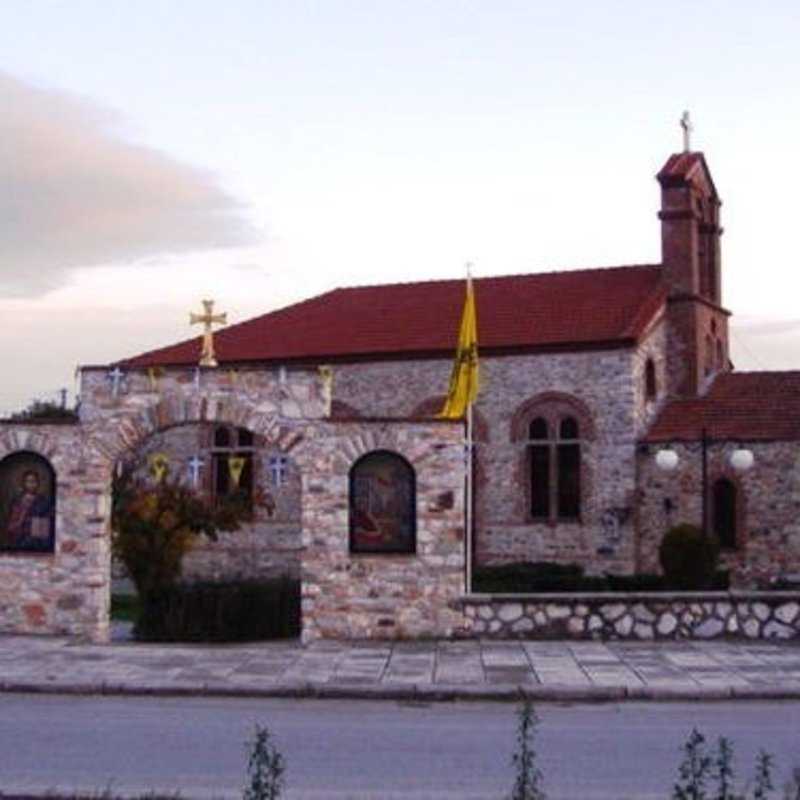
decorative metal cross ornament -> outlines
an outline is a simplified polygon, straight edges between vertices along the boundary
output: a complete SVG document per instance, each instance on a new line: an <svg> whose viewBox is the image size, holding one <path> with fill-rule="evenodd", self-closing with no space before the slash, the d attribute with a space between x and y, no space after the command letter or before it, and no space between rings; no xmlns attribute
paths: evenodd
<svg viewBox="0 0 800 800"><path fill-rule="evenodd" d="M284 456L273 456L269 458L269 468L273 485L280 488L286 481L288 469L288 459Z"/></svg>
<svg viewBox="0 0 800 800"><path fill-rule="evenodd" d="M198 488L199 482L200 472L204 464L203 460L199 456L195 455L188 461L188 466L191 484L192 488L196 490Z"/></svg>
<svg viewBox="0 0 800 800"><path fill-rule="evenodd" d="M202 300L202 304L204 308L204 313L200 314L190 313L190 325L199 324L204 325L201 355L199 365L203 367L217 367L218 363L215 357L213 337L213 324L219 324L223 325L227 323L227 313L215 314L213 312L214 300Z"/></svg>
<svg viewBox="0 0 800 800"><path fill-rule="evenodd" d="M683 131L683 151L686 153L690 152L691 148L691 134L694 129L690 118L690 114L688 110L685 110L680 119L680 124Z"/></svg>
<svg viewBox="0 0 800 800"><path fill-rule="evenodd" d="M112 395L115 399L119 394L121 382L124 376L124 372L117 365L113 370L108 373L108 378L111 382L112 386Z"/></svg>

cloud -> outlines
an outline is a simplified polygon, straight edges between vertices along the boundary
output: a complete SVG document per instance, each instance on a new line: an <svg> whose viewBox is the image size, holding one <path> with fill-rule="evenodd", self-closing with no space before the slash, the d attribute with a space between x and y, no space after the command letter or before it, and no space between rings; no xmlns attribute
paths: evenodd
<svg viewBox="0 0 800 800"><path fill-rule="evenodd" d="M221 189L213 175L155 150L127 142L119 134L120 116L81 97L64 92L34 87L0 72L0 174L2 181L0 200L0 297L29 297L43 294L68 282L74 268L133 261L177 253L253 244L259 237L244 217L245 205Z"/></svg>

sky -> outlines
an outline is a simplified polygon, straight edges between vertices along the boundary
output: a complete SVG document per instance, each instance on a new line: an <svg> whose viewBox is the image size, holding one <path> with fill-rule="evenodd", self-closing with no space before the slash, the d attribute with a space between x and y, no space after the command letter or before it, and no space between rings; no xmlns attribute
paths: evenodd
<svg viewBox="0 0 800 800"><path fill-rule="evenodd" d="M732 312L732 356L737 369L800 369L796 195L800 185L799 12L795 2L595 2L373 0L180 2L101 0L4 0L0 30L0 328L0 415L73 388L78 364L101 364L192 336L188 316L208 296L234 323L338 286L459 277L470 260L476 277L660 261L659 190L654 176L670 153L682 149L679 115L688 108L695 123L691 147L704 152L723 202L723 302Z"/></svg>

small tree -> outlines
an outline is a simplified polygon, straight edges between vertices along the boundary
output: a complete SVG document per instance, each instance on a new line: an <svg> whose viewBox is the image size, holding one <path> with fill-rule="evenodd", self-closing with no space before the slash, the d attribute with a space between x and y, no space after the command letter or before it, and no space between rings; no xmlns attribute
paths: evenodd
<svg viewBox="0 0 800 800"><path fill-rule="evenodd" d="M277 800L281 795L284 784L285 762L283 757L271 740L271 736L267 727L256 725L253 740L247 744L249 751L247 770L249 785L244 789L243 800Z"/></svg>
<svg viewBox="0 0 800 800"><path fill-rule="evenodd" d="M140 617L137 621L137 629L147 629L146 616L159 614L159 604L166 591L176 583L181 575L183 558L201 535L216 541L218 532L237 530L243 522L252 518L252 509L242 496L235 495L216 505L178 481L170 479L167 468L159 480L145 479L138 473L142 462L134 462L121 471L113 483L112 534L112 552L124 565L135 586L141 602Z"/></svg>
<svg viewBox="0 0 800 800"><path fill-rule="evenodd" d="M542 772L536 765L536 752L533 744L537 727L539 721L530 699L525 698L518 714L517 743L517 750L512 756L512 764L516 771L516 777L510 800L546 800L546 796L542 787Z"/></svg>

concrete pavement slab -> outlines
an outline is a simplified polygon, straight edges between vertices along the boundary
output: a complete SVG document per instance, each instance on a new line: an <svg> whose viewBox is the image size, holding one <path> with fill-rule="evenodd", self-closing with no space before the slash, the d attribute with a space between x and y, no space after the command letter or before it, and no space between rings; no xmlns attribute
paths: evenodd
<svg viewBox="0 0 800 800"><path fill-rule="evenodd" d="M63 638L0 636L0 691L15 691L152 694L194 694L302 697L376 697L417 699L472 698L512 699L524 691L540 700L683 699L746 699L779 697L800 699L800 647L797 643L732 641L713 643L671 641L646 643L502 641L459 640L412 642L319 642L305 648L295 641L251 643L231 645L143 644L128 642L94 645Z"/></svg>

